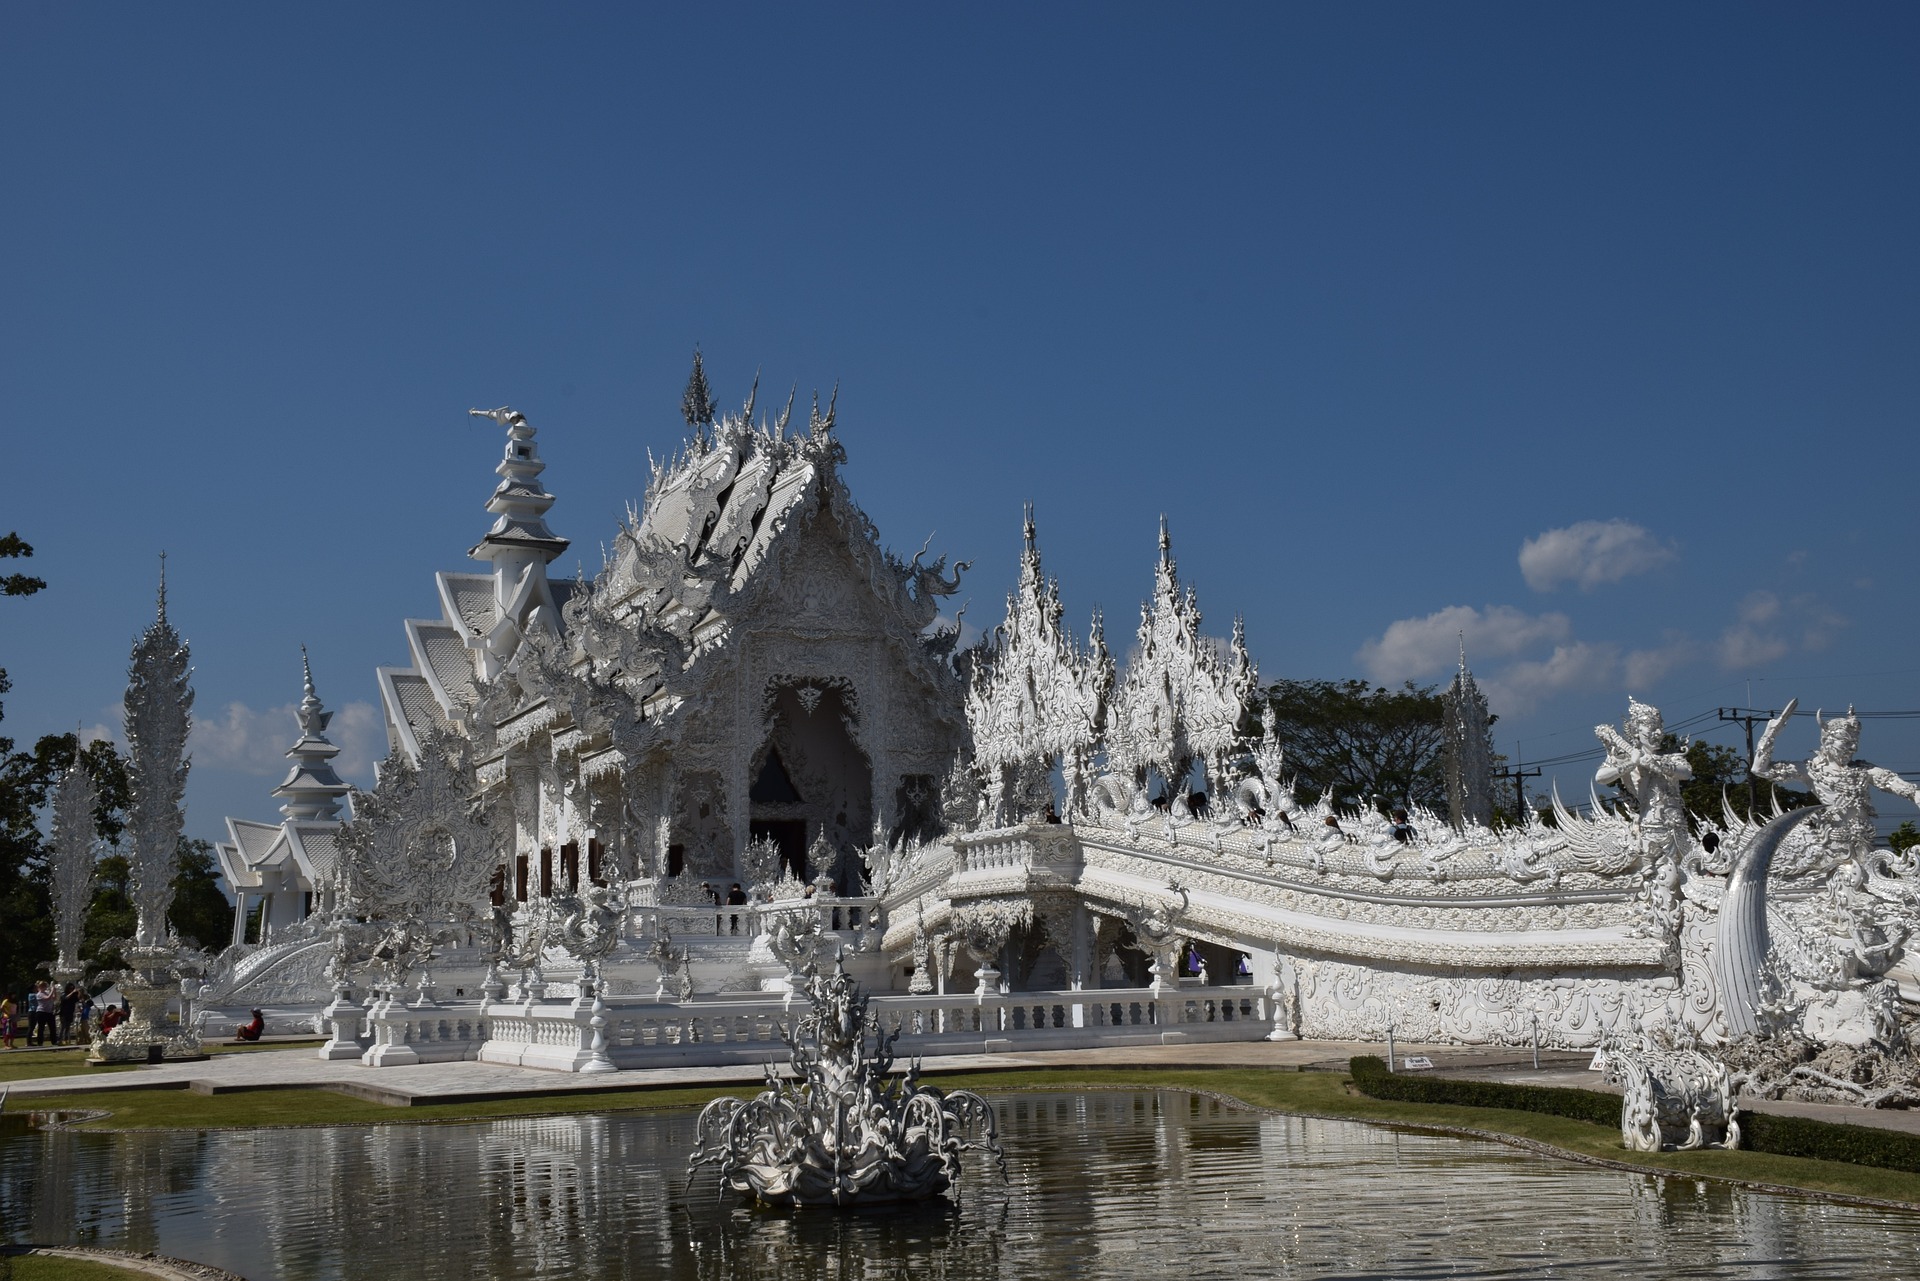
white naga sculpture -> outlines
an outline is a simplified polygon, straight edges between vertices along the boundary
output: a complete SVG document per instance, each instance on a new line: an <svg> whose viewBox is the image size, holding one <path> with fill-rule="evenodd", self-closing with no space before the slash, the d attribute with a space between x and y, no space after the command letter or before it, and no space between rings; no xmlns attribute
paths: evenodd
<svg viewBox="0 0 1920 1281"><path fill-rule="evenodd" d="M791 1055L792 1080L781 1080L772 1064L766 1065L766 1089L750 1101L727 1096L710 1103L697 1118L697 1146L689 1161L689 1182L702 1166L715 1165L724 1184L738 1193L772 1205L845 1205L928 1199L958 1187L965 1150L985 1150L1007 1175L992 1105L968 1090L949 1092L919 1085L917 1060L902 1077L891 1077L895 1032L885 1033L868 1011L868 997L842 968L829 977L811 970L804 986L812 1007L791 1031L781 1031Z"/></svg>
<svg viewBox="0 0 1920 1281"><path fill-rule="evenodd" d="M1815 713L1822 734L1816 752L1804 762L1775 761L1773 754L1778 734L1797 709L1797 699L1790 700L1779 716L1770 720L1756 748L1751 770L1753 776L1786 785L1810 786L1826 810L1818 824L1831 866L1850 863L1864 867L1870 858L1877 838L1871 797L1875 788L1920 803L1920 785L1902 778L1898 773L1855 759L1862 727L1850 707L1848 715L1827 720Z"/></svg>

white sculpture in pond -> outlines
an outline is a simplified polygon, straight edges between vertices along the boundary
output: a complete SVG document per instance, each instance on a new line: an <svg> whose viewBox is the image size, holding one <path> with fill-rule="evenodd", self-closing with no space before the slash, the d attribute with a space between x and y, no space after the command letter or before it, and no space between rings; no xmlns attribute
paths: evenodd
<svg viewBox="0 0 1920 1281"><path fill-rule="evenodd" d="M1609 1043L1601 1057L1609 1079L1623 1087L1622 1138L1628 1150L1650 1152L1704 1148L1738 1148L1741 1133L1736 1114L1734 1079L1726 1065L1692 1049L1663 1049L1642 1039Z"/></svg>
<svg viewBox="0 0 1920 1281"><path fill-rule="evenodd" d="M841 967L830 977L811 970L804 987L812 1007L793 1029L782 1033L790 1052L793 1080L781 1080L769 1063L765 1090L752 1100L724 1097L708 1105L697 1120L697 1146L689 1161L689 1180L704 1166L717 1166L721 1180L736 1192L772 1205L847 1205L932 1198L958 1186L965 1150L988 1152L1007 1176L992 1106L975 1093L919 1086L917 1060L903 1077L890 1076L897 1031L886 1034L868 1013L868 998Z"/></svg>

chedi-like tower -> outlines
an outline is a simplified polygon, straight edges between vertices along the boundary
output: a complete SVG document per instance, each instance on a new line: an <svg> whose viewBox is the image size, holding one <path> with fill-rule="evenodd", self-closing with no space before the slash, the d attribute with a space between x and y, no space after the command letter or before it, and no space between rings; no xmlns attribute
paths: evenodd
<svg viewBox="0 0 1920 1281"><path fill-rule="evenodd" d="M1462 638L1459 671L1443 696L1445 711L1444 763L1450 820L1455 828L1462 828L1468 821L1489 826L1492 820L1493 753L1488 705L1468 668Z"/></svg>

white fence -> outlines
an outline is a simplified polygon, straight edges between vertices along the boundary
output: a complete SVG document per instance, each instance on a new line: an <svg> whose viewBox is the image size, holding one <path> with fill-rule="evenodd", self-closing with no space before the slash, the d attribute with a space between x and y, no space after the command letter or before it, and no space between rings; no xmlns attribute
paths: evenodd
<svg viewBox="0 0 1920 1281"><path fill-rule="evenodd" d="M369 1067L465 1059L576 1072L601 1072L624 1068L721 1065L785 1060L786 1050L780 1034L807 1010L804 997L711 998L684 1003L620 996L559 1002L467 1002L421 1007L383 1000L367 1011L346 1003L328 1010L334 1033L321 1057L358 1058ZM1254 1040L1263 1039L1273 1028L1267 995L1261 989L1242 986L1036 992L995 995L877 995L868 1008L884 1031L899 1033L895 1052L903 1056Z"/></svg>

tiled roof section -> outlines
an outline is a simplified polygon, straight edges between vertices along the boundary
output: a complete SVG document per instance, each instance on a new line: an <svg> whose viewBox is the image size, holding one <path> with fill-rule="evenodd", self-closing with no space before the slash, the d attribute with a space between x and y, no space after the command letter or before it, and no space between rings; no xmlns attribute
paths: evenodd
<svg viewBox="0 0 1920 1281"><path fill-rule="evenodd" d="M237 846L231 843L217 843L215 849L222 873L231 888L238 890L257 887L260 883L260 876L247 866Z"/></svg>
<svg viewBox="0 0 1920 1281"><path fill-rule="evenodd" d="M742 556L732 582L736 589L753 573L765 556L780 526L780 517L804 496L807 488L814 478L815 469L810 462L796 461L783 468L771 486L757 530Z"/></svg>
<svg viewBox="0 0 1920 1281"><path fill-rule="evenodd" d="M334 879L339 867L338 827L333 824L296 823L288 825L289 835L311 870L312 879L316 885L324 885Z"/></svg>
<svg viewBox="0 0 1920 1281"><path fill-rule="evenodd" d="M429 677L454 710L462 711L471 706L476 695L471 653L455 630L443 622L408 619L406 626L416 662L416 669Z"/></svg>
<svg viewBox="0 0 1920 1281"><path fill-rule="evenodd" d="M493 581L490 574L441 572L436 577L443 609L449 623L459 625L467 635L483 634L492 627L494 620Z"/></svg>
<svg viewBox="0 0 1920 1281"><path fill-rule="evenodd" d="M243 820L229 819L229 830L248 866L257 866L266 856L280 833L279 825Z"/></svg>
<svg viewBox="0 0 1920 1281"><path fill-rule="evenodd" d="M255 866L262 869L283 867L292 857L292 851L283 829L276 829L276 838L263 855L255 862Z"/></svg>
<svg viewBox="0 0 1920 1281"><path fill-rule="evenodd" d="M390 683L400 703L404 717L417 738L420 733L430 727L442 732L449 730L450 726L430 688L425 677L411 671L391 673Z"/></svg>

